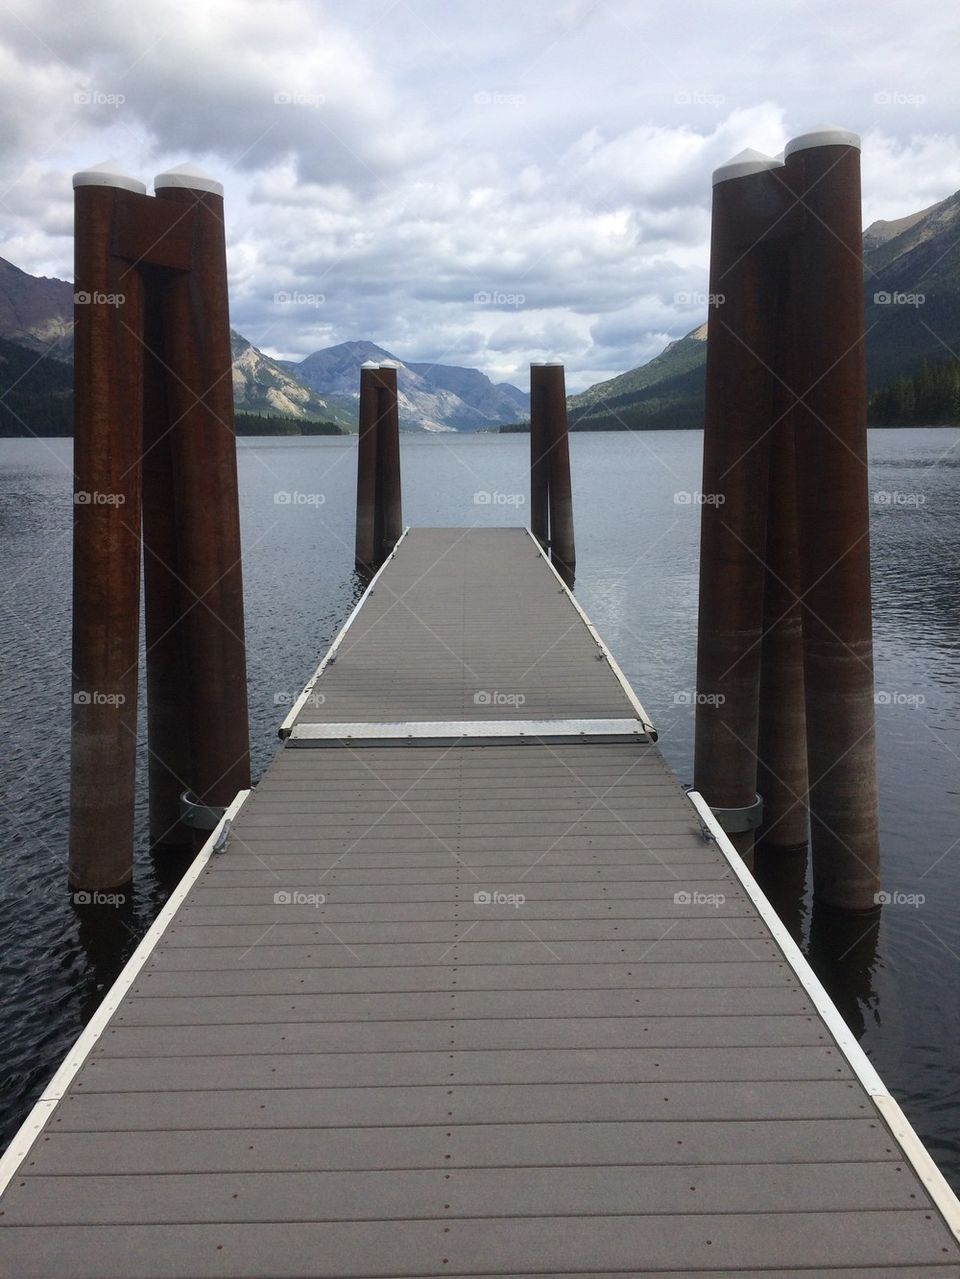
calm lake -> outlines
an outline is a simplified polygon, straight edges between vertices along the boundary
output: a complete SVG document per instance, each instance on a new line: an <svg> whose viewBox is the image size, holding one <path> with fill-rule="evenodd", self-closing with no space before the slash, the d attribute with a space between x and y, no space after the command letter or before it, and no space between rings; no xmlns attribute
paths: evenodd
<svg viewBox="0 0 960 1279"><path fill-rule="evenodd" d="M956 1188L960 1189L960 511L960 429L871 432L872 519L878 727L885 889L895 896L879 920L840 925L811 911L806 868L796 862L760 870L766 887L888 1085ZM124 915L96 921L78 917L67 898L65 869L68 801L72 446L68 440L0 440L0 707L4 743L0 761L0 971L4 998L0 1047L2 1143L12 1134L162 903L182 867L156 863L146 845L144 803L140 808L134 901ZM699 507L681 498L699 489L702 439L697 431L575 435L571 439L578 563L576 594L616 656L659 730L663 754L683 782L691 781L696 614ZM361 592L353 567L356 440L243 439L239 451L252 741L255 776L277 750L276 728ZM524 436L403 436L404 519L412 525L506 525L527 523L528 439Z"/></svg>

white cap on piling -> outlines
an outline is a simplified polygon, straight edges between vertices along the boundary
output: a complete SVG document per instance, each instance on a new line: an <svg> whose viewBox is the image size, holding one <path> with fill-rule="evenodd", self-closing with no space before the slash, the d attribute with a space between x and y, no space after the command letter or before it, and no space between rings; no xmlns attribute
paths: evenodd
<svg viewBox="0 0 960 1279"><path fill-rule="evenodd" d="M836 145L852 147L861 150L861 135L833 125L820 125L813 130L798 136L787 143L784 154L788 156L802 150Z"/></svg>
<svg viewBox="0 0 960 1279"><path fill-rule="evenodd" d="M224 189L222 184L194 165L184 164L175 169L159 174L154 180L154 191L170 187L210 193L223 198Z"/></svg>
<svg viewBox="0 0 960 1279"><path fill-rule="evenodd" d="M715 186L722 182L747 176L761 172L781 168L784 160L764 154L748 147L714 170L711 184Z"/></svg>
<svg viewBox="0 0 960 1279"><path fill-rule="evenodd" d="M398 361L391 359L381 361L379 367L382 369L390 369L397 370L400 366Z"/></svg>
<svg viewBox="0 0 960 1279"><path fill-rule="evenodd" d="M89 169L77 172L73 175L72 184L74 189L87 186L101 186L130 191L139 194L146 194L146 186L137 179L123 172L112 161L106 161Z"/></svg>
<svg viewBox="0 0 960 1279"><path fill-rule="evenodd" d="M369 360L362 363L360 367L361 369L372 370L380 369L379 363Z"/></svg>
<svg viewBox="0 0 960 1279"><path fill-rule="evenodd" d="M544 365L548 367L563 367L563 361L559 359L553 359L551 360L544 361Z"/></svg>

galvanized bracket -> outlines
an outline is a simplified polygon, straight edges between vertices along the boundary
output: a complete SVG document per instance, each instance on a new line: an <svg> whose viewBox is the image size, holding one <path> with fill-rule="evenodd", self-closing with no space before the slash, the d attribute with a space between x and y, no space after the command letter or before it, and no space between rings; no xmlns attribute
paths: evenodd
<svg viewBox="0 0 960 1279"><path fill-rule="evenodd" d="M223 821L221 829L214 842L212 853L219 854L225 851L232 835L233 823L228 819Z"/></svg>
<svg viewBox="0 0 960 1279"><path fill-rule="evenodd" d="M725 833L729 834L744 833L758 828L761 824L763 816L763 801L761 796L757 793L754 803L746 807L738 808L724 808L712 807L711 809L717 821Z"/></svg>
<svg viewBox="0 0 960 1279"><path fill-rule="evenodd" d="M226 812L226 806L211 806L200 803L189 790L185 790L180 797L180 821L189 828L204 831L214 831L223 818Z"/></svg>

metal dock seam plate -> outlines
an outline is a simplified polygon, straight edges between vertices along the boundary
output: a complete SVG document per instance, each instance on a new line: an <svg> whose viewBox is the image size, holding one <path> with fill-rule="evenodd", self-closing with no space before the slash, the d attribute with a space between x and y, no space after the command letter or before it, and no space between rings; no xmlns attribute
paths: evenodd
<svg viewBox="0 0 960 1279"><path fill-rule="evenodd" d="M311 723L293 726L288 739L288 746L383 745L392 743L430 745L458 742L464 745L516 744L526 737L534 742L623 741L631 740L649 742L650 736L640 719L598 719L558 720L461 720L415 721L388 723Z"/></svg>

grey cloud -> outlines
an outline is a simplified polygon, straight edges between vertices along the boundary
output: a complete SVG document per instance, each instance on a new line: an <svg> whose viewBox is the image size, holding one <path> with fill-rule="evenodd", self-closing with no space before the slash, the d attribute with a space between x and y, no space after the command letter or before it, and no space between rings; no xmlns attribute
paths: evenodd
<svg viewBox="0 0 960 1279"><path fill-rule="evenodd" d="M864 133L864 192L868 217L893 217L924 207L960 187L951 14L927 12L905 22L900 0L876 0L866 9L837 10L834 0L803 0L788 8L744 0L735 13L708 0L678 6L674 0L486 0L482 6L450 5L447 0L351 0L350 6L286 0L267 6L252 0L78 0L16 0L0 14L0 203L7 257L37 273L70 263L70 171L112 156L144 178L184 158L217 172L226 184L233 323L256 344L292 357L341 340L369 337L408 359L448 359L525 379L528 359L555 353L567 359L570 379L609 377L645 359L701 320L703 310L676 297L705 289L711 170L746 145L775 152L788 137L828 117ZM323 303L277 304L280 291L323 296ZM77 93L125 99L74 101Z"/></svg>

